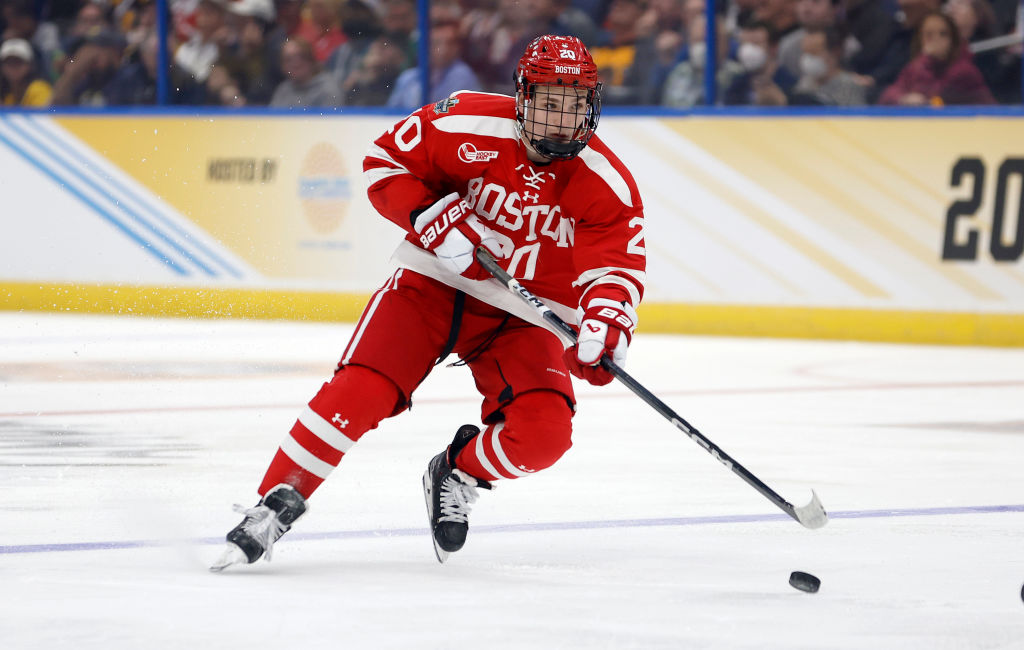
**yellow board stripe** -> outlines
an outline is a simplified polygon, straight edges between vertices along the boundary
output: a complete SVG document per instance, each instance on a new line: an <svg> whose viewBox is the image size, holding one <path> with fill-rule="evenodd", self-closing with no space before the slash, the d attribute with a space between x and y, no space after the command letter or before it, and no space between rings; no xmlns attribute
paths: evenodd
<svg viewBox="0 0 1024 650"><path fill-rule="evenodd" d="M125 286L121 285L101 285L14 283L0 283L0 310L53 311L181 317L279 319L314 321L357 321L369 296L364 294L284 290Z"/></svg>
<svg viewBox="0 0 1024 650"><path fill-rule="evenodd" d="M971 313L804 307L645 303L640 310L640 332L659 333L770 337L1024 347L1024 314ZM183 317L274 319L340 322L358 321L369 294L277 290L22 283L0 283L0 311L46 311Z"/></svg>
<svg viewBox="0 0 1024 650"><path fill-rule="evenodd" d="M643 304L639 310L639 331L647 333L677 333L740 336L748 336L936 344L1007 346L1024 347L1024 314L967 313L836 308L717 305Z"/></svg>

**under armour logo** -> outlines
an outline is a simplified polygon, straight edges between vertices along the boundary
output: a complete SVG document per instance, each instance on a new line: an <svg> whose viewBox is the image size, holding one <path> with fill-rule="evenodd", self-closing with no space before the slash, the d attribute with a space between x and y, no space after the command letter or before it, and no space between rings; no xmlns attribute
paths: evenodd
<svg viewBox="0 0 1024 650"><path fill-rule="evenodd" d="M522 164L516 167L517 171L523 169L521 168L526 167L528 171L522 175L522 177L528 187L539 190L542 183L546 182L547 178L544 178L545 172L537 172L532 167ZM548 177L555 178L554 173L547 172Z"/></svg>
<svg viewBox="0 0 1024 650"><path fill-rule="evenodd" d="M539 198L541 194L538 193L532 193L528 191L525 191L522 196L523 200L531 201L536 204Z"/></svg>
<svg viewBox="0 0 1024 650"><path fill-rule="evenodd" d="M341 418L341 413L336 413L331 422L337 424L338 428L344 429L349 423L349 420Z"/></svg>

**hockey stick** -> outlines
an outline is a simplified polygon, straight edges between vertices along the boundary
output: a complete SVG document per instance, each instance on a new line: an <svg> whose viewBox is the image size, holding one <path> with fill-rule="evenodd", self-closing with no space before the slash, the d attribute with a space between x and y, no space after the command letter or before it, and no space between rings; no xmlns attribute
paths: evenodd
<svg viewBox="0 0 1024 650"><path fill-rule="evenodd" d="M600 361L601 366L650 406L708 452L716 459L783 511L806 528L815 529L823 527L828 521L827 515L816 493L812 490L812 500L806 506L796 507L787 501L725 452L613 362L608 356L604 354ZM487 250L481 247L476 250L476 258L487 271L536 310L541 317L574 342L577 337L576 332L533 294L504 270L499 265Z"/></svg>

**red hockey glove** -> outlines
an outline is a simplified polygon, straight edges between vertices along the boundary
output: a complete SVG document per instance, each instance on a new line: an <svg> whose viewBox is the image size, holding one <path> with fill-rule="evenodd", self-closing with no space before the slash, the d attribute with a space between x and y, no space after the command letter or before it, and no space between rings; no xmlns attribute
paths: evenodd
<svg viewBox="0 0 1024 650"><path fill-rule="evenodd" d="M504 258L494 232L485 226L472 211L463 198L454 192L436 202L414 217L413 226L422 246L433 253L451 271L471 279L482 280L492 276L475 260L475 249L482 244L497 258Z"/></svg>
<svg viewBox="0 0 1024 650"><path fill-rule="evenodd" d="M602 297L589 298L585 308L582 304L578 310L580 325L580 330L576 346L567 350L565 361L573 374L595 385L606 385L612 381L613 376L599 365L600 358L607 353L620 368L625 365L627 351L637 319L636 312L630 304Z"/></svg>

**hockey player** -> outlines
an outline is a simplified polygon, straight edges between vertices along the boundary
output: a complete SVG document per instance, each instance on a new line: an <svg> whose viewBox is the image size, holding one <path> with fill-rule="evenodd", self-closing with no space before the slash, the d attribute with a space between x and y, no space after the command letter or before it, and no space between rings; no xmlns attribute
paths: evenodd
<svg viewBox="0 0 1024 650"><path fill-rule="evenodd" d="M363 162L369 197L377 211L409 233L395 255L399 268L370 299L333 377L308 404L278 449L258 490L262 499L227 536L228 548L212 570L271 556L272 545L306 511L306 501L364 433L409 407L412 393L437 363L453 352L470 368L481 396L483 431L471 424L460 427L450 445L430 461L422 480L436 555L441 562L465 543L471 504L497 480L520 478L551 466L569 449L575 401L569 373L600 386L613 378L597 364L604 353L623 365L645 284L643 209L634 180L624 166L594 133L599 118L601 86L592 57L575 37L541 36L528 46L515 71L515 97L463 91L411 113L375 141ZM473 252L484 247L514 276L565 320L580 325L578 345L568 348L543 322L481 267Z"/></svg>

